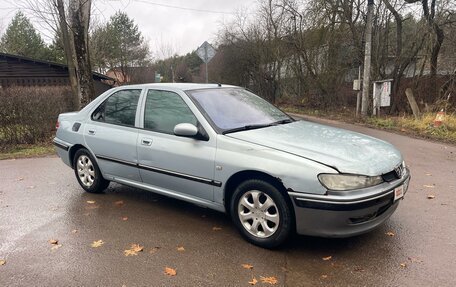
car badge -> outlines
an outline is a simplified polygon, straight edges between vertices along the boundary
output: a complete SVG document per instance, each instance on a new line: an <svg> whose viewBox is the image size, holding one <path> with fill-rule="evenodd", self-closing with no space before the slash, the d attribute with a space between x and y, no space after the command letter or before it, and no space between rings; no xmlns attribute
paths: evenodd
<svg viewBox="0 0 456 287"><path fill-rule="evenodd" d="M398 178L401 178L403 174L403 170L402 165L400 165L394 169L395 172Z"/></svg>

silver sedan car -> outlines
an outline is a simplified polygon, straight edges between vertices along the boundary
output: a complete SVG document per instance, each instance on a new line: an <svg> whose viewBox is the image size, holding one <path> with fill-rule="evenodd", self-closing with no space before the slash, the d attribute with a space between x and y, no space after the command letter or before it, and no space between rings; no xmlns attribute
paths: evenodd
<svg viewBox="0 0 456 287"><path fill-rule="evenodd" d="M59 114L54 144L61 159L72 168L81 187L88 192L98 193L106 189L111 181L187 201L197 205L228 213L244 238L254 244L268 248L276 247L285 241L292 232L307 235L329 237L347 237L367 232L379 226L393 214L407 190L410 174L399 151L389 143L361 134L305 121L297 121L258 96L240 87L216 84L163 84L126 85L107 91L78 112Z"/></svg>

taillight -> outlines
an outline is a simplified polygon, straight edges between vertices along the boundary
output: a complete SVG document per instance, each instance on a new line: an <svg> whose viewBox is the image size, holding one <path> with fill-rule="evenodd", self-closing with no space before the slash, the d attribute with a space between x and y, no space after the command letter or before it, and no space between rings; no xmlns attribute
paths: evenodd
<svg viewBox="0 0 456 287"><path fill-rule="evenodd" d="M56 125L56 129L58 129L60 125L59 120L57 120Z"/></svg>

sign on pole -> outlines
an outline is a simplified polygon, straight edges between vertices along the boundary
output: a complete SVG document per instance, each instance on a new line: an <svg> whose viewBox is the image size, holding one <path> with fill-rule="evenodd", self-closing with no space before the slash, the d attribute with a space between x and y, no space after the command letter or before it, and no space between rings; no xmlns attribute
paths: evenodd
<svg viewBox="0 0 456 287"><path fill-rule="evenodd" d="M208 83L208 74L207 63L215 56L216 52L216 51L206 40L196 51L197 55L202 59L205 64L206 76L206 83Z"/></svg>
<svg viewBox="0 0 456 287"><path fill-rule="evenodd" d="M375 81L373 84L373 114L375 115L379 114L380 110L381 107L385 107L390 106L391 85L392 81L391 79L387 79L389 80Z"/></svg>

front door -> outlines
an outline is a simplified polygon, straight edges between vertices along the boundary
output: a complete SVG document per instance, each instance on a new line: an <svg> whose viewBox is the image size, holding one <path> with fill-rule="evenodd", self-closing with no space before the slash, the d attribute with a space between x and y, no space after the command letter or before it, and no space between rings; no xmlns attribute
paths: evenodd
<svg viewBox="0 0 456 287"><path fill-rule="evenodd" d="M144 105L143 128L139 133L137 146L138 150L139 169L143 182L156 187L180 193L185 196L213 201L213 187L220 184L214 181L214 163L216 146L215 137L211 138L207 141L191 138L175 136L173 131L175 126L180 123L191 123L198 127L198 120L180 95L170 91L148 90Z"/></svg>

